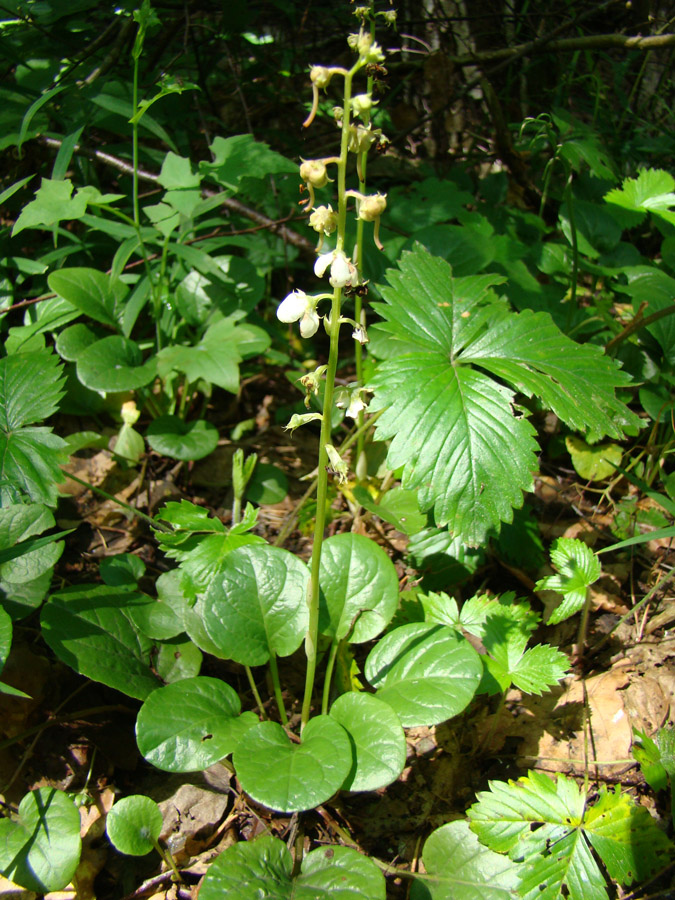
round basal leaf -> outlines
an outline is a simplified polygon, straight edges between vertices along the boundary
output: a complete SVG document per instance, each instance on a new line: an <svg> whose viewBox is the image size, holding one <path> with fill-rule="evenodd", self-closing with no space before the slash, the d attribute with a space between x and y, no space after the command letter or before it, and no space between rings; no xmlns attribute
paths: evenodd
<svg viewBox="0 0 675 900"><path fill-rule="evenodd" d="M392 707L405 727L428 726L438 724L456 715L466 707L477 690L483 669L479 655L465 638L448 626L413 623L397 628L388 634L376 645L367 658L364 673L371 685L377 689L377 696Z"/></svg>
<svg viewBox="0 0 675 900"><path fill-rule="evenodd" d="M110 392L120 392L137 389L150 383L155 378L156 366L153 359L143 364L141 351L136 343L120 336L110 336L91 344L78 357L76 366L79 380L87 387L92 390Z"/></svg>
<svg viewBox="0 0 675 900"><path fill-rule="evenodd" d="M198 676L203 662L203 655L200 649L189 639L176 638L160 644L155 661L155 670L165 683L169 684Z"/></svg>
<svg viewBox="0 0 675 900"><path fill-rule="evenodd" d="M246 500L259 505L267 505L280 503L288 493L288 481L284 472L276 466L263 463L258 463L246 488Z"/></svg>
<svg viewBox="0 0 675 900"><path fill-rule="evenodd" d="M296 812L313 808L327 800L341 787L351 768L353 756L349 738L345 730L331 717L322 715L311 719L305 727L300 744L292 743L281 725L270 721L259 723L244 735L232 756L237 776L244 791L257 802L278 812Z"/></svg>
<svg viewBox="0 0 675 900"><path fill-rule="evenodd" d="M259 721L251 711L240 716L241 705L236 692L226 683L210 677L195 677L176 682L154 691L146 700L138 714L136 726L137 743L141 754L156 767L165 771L177 772L198 771L208 767L231 753L245 733Z"/></svg>
<svg viewBox="0 0 675 900"><path fill-rule="evenodd" d="M101 339L101 335L97 333L84 323L77 323L66 328L61 331L56 340L56 349L61 358L69 362L75 362L84 351L92 344Z"/></svg>
<svg viewBox="0 0 675 900"><path fill-rule="evenodd" d="M330 538L324 542L321 555L320 582L322 598L319 627L322 634L341 640L348 637L351 642L358 643L370 640L380 633L394 616L398 605L398 577L395 567L385 552L371 539L352 533L345 533Z"/></svg>
<svg viewBox="0 0 675 900"><path fill-rule="evenodd" d="M133 554L124 553L102 559L99 568L101 577L108 586L120 586L124 585L135 586L145 572L146 566L143 560Z"/></svg>
<svg viewBox="0 0 675 900"><path fill-rule="evenodd" d="M201 617L210 641L216 646L219 656L250 666L265 665L272 653L282 657L292 654L300 645L306 632L308 621L306 594L309 571L306 565L294 555L283 549L263 544L242 546L226 555L210 587L200 596L193 610ZM199 646L200 642L186 620L187 631Z"/></svg>
<svg viewBox="0 0 675 900"><path fill-rule="evenodd" d="M141 795L132 795L117 801L108 814L106 820L106 828L109 839L118 851L124 854L134 856L144 856L154 849L162 829L163 819L157 803L147 796Z"/></svg>
<svg viewBox="0 0 675 900"><path fill-rule="evenodd" d="M352 743L354 758L351 770L342 786L344 790L359 791L372 791L390 784L397 779L403 770L406 758L406 744L405 735L398 716L387 704L370 694L352 692L341 695L331 707L330 714L347 732Z"/></svg>
<svg viewBox="0 0 675 900"><path fill-rule="evenodd" d="M200 900L251 900L256 897L276 900L384 900L386 888L383 875L371 860L351 848L339 846L317 848L304 857L299 876L292 878L293 860L285 844L276 837L265 835L252 842L240 842L232 845L220 854L208 870L199 892Z"/></svg>
<svg viewBox="0 0 675 900"><path fill-rule="evenodd" d="M160 684L150 669L151 642L136 629L131 612L134 606L154 602L149 598L137 592L122 588L103 585L82 585L65 589L50 597L41 614L42 636L59 659L81 674L143 701Z"/></svg>
<svg viewBox="0 0 675 900"><path fill-rule="evenodd" d="M141 632L148 637L157 640L168 640L182 634L185 630L183 619L183 612L186 606L184 594L180 586L180 572L177 568L164 573L157 578L156 584L157 598L156 602L135 608L132 612L134 623Z"/></svg>
<svg viewBox="0 0 675 900"><path fill-rule="evenodd" d="M621 465L622 451L618 444L608 443L590 445L577 436L571 435L566 437L565 442L567 449L570 454L574 468L581 478L591 481L599 481L614 475L617 471L616 467Z"/></svg>
<svg viewBox="0 0 675 900"><path fill-rule="evenodd" d="M81 849L79 811L65 793L55 789L45 787L31 792L23 797L18 809L18 819L14 821L7 818L0 819L0 874L22 887L40 894L60 890L69 884L78 866Z"/></svg>
<svg viewBox="0 0 675 900"><path fill-rule="evenodd" d="M467 820L459 820L447 824L434 831L427 840L424 847L423 856L427 877L415 880L412 885L411 900L511 900L517 886L516 867L507 855L497 853L482 845L470 829Z"/></svg>
<svg viewBox="0 0 675 900"><path fill-rule="evenodd" d="M166 415L154 420L147 429L146 436L149 445L156 452L174 459L188 461L197 460L209 455L216 448L219 437L217 429L210 423L203 420L198 420L188 423L176 416Z"/></svg>

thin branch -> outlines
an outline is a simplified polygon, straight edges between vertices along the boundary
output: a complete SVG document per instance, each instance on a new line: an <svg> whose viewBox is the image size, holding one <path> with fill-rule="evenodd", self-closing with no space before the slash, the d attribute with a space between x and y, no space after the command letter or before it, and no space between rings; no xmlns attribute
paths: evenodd
<svg viewBox="0 0 675 900"><path fill-rule="evenodd" d="M257 225L279 235L284 241L313 256L315 249L312 242L276 221L232 198L223 198L221 202L223 207L248 219ZM75 153L108 165L127 175L133 175L133 168L131 164L106 152L90 147L78 144L75 148ZM159 181L159 174L138 168L138 179L157 184ZM61 146L62 140L51 137L43 136L38 139L45 146L57 149ZM216 192L206 188L202 193L207 198L215 196Z"/></svg>
<svg viewBox="0 0 675 900"><path fill-rule="evenodd" d="M650 325L659 320L675 313L675 303L655 312L648 316L643 317L642 312L647 304L643 303L635 316L627 326L622 331L606 344L605 349L605 353L609 353L632 334L637 331Z"/></svg>
<svg viewBox="0 0 675 900"><path fill-rule="evenodd" d="M620 48L647 51L675 45L675 34L669 34L645 36L637 35L607 34L603 35L590 35L552 40L538 39L514 47L483 51L457 56L447 55L447 60L457 66L466 66L489 62L510 61L512 57L519 57L539 50L569 52L580 50L590 50Z"/></svg>

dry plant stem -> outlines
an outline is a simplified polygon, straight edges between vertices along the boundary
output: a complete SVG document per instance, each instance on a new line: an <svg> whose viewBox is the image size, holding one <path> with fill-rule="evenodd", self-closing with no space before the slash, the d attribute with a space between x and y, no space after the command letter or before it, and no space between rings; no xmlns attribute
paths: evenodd
<svg viewBox="0 0 675 900"><path fill-rule="evenodd" d="M325 375L325 388L320 437L318 464L317 509L307 599L309 610L309 620L305 643L307 663L304 695L301 716L301 728L309 722L316 669L319 609L319 578L321 551L325 528L328 475L327 471L328 461L326 446L331 440L331 419L338 354L342 289L334 288L328 329L330 336L329 358ZM350 116L351 86L353 76L362 65L358 61L345 76L341 150L337 168L338 202L338 223L336 247L337 251L343 251L346 221L346 203L345 188Z"/></svg>
<svg viewBox="0 0 675 900"><path fill-rule="evenodd" d="M675 568L670 573L662 578L658 583L654 585L641 601L640 601L625 614L624 614L614 626L603 638L599 643L592 648L594 653L597 653L609 640L612 634L641 608L649 602L657 591L675 578Z"/></svg>

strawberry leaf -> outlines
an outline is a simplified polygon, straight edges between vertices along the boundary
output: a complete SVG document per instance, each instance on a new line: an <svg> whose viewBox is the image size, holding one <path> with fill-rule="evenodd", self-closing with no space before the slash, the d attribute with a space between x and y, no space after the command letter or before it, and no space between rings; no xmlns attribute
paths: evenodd
<svg viewBox="0 0 675 900"><path fill-rule="evenodd" d="M512 860L525 863L519 869L519 896L524 900L607 900L606 879L594 853L612 878L624 885L642 881L667 862L672 852L672 845L644 807L637 806L627 795L601 787L599 799L594 806L588 806L586 796L571 779L561 775L554 782L542 773L531 772L516 782L491 782L490 791L478 793L478 801L468 812L472 830L483 844L495 851L508 854Z"/></svg>
<svg viewBox="0 0 675 900"><path fill-rule="evenodd" d="M53 434L51 428L33 426L54 413L63 394L63 381L62 368L57 357L48 350L11 354L0 360L0 506L22 501L27 497L36 502L56 506L58 494L57 485L64 478L58 465L67 459L66 444L62 439Z"/></svg>
<svg viewBox="0 0 675 900"><path fill-rule="evenodd" d="M546 312L514 312L491 289L505 280L496 274L453 278L450 265L419 246L403 256L399 268L387 272L388 285L381 288L385 303L375 305L385 321L374 327L389 336L382 343L384 359L370 383L375 395L369 408L384 411L376 423L378 440L391 440L387 464L393 469L405 465L402 487L418 490L421 510L433 508L437 525L446 524L468 544L478 545L503 521L512 521L512 507L522 505L522 492L531 489L536 463L535 431L517 404L517 394L537 397L576 430L589 429L594 436L622 437L624 428L639 426L639 421L615 395L615 389L630 381L598 347L578 344L563 335Z"/></svg>

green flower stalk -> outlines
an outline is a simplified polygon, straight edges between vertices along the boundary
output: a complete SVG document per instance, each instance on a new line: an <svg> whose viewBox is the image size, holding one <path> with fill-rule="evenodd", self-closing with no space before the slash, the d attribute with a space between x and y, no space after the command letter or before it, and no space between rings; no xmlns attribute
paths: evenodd
<svg viewBox="0 0 675 900"><path fill-rule="evenodd" d="M358 53L358 59L349 70L336 67L313 66L310 71L313 94L312 108L303 126L310 126L318 108L319 90L325 88L336 74L344 79L343 106L336 108L336 121L341 130L340 155L301 161L300 176L307 190L306 209L311 210L309 223L319 236L314 272L320 278L327 278L333 292L310 296L301 290L294 290L282 302L277 311L278 318L285 323L299 322L301 336L309 338L315 334L321 320L331 341L327 364L317 369L310 384L305 385L307 392L318 393L319 378L324 380L323 413L294 416L289 426L292 430L310 420L321 419L319 447L317 489L317 511L307 599L309 611L309 622L305 640L307 663L305 687L302 709L302 728L309 722L316 671L319 609L319 576L322 544L325 530L329 469L342 482L347 480L348 466L331 442L331 411L336 399L347 408L348 413L363 419L364 400L359 364L354 394L334 396L340 331L341 324L352 324L358 355L367 339L359 303L355 320L340 317L344 289L357 291L362 284L361 270L363 222L373 222L375 242L381 248L378 235L379 218L387 203L383 194L367 196L363 179L366 153L378 138L368 127L373 103L371 78L367 92L352 96L352 80L360 70L383 60L385 56L373 39L372 31L363 29L349 38L349 44ZM345 247L348 201L355 199L359 236L353 257L349 256ZM330 204L315 206L315 191L325 188L331 180L327 168L336 165L337 211ZM359 191L347 190L346 181L348 154L357 148ZM325 238L335 234L335 248L320 254ZM319 314L319 303L330 298L330 311ZM359 116L365 124L354 126L352 116Z"/></svg>

